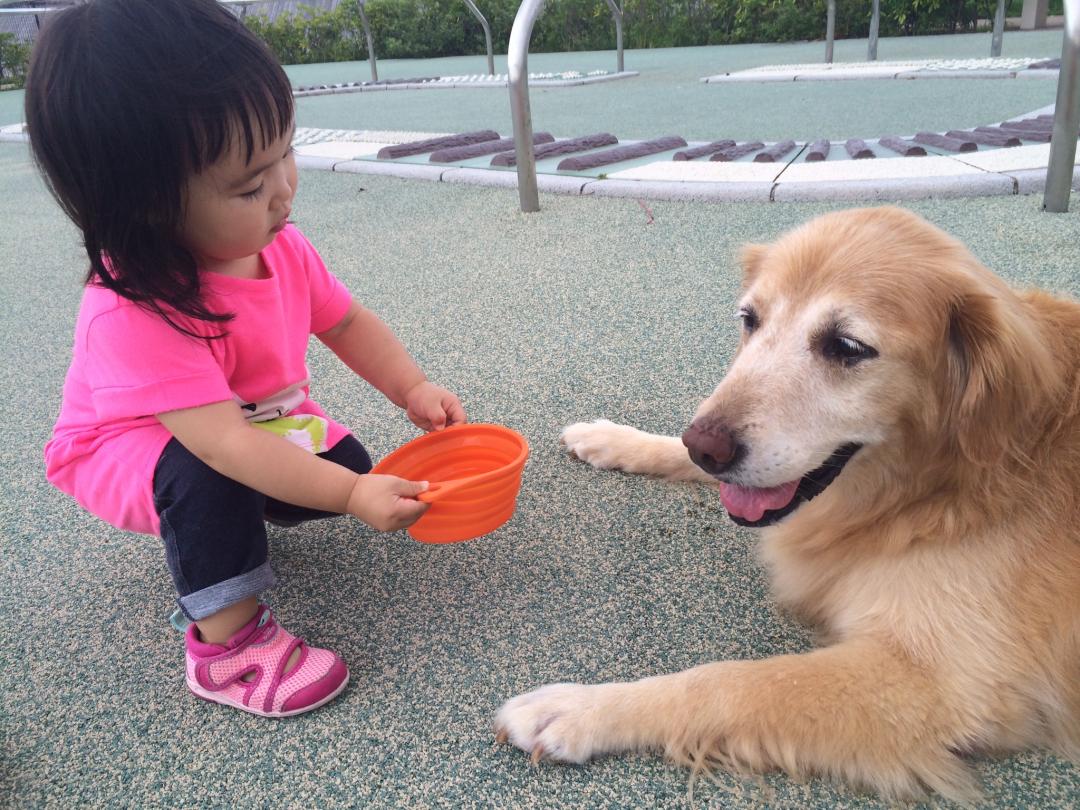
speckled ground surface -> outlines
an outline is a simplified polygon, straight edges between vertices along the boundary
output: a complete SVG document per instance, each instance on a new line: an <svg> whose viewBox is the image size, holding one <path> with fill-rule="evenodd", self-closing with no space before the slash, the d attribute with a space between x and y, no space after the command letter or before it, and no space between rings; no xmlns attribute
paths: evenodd
<svg viewBox="0 0 1080 810"><path fill-rule="evenodd" d="M382 313L431 375L460 393L472 419L502 422L521 431L533 445L515 518L490 537L456 546L424 546L401 534L379 535L348 518L271 533L272 559L281 583L268 597L290 629L341 652L352 668L353 683L336 702L304 717L274 722L196 701L183 687L181 638L166 623L173 595L157 541L109 529L46 484L40 454L58 406L83 268L77 238L33 174L24 145L0 143L0 315L6 345L0 372L8 393L0 515L0 802L9 807L379 807L608 808L685 806L687 774L649 754L599 761L586 767L530 766L524 754L493 743L490 717L506 697L549 680L625 679L674 670L721 657L756 657L808 648L809 634L773 608L749 532L732 527L709 491L591 469L566 457L555 440L564 423L603 416L661 432L680 432L697 401L718 380L734 346L735 250L743 241L769 239L830 205L651 205L652 224L636 200L545 197L540 214L518 214L515 192L304 171L294 215L335 271L365 303ZM1016 283L1080 292L1080 226L1075 215L1043 215L1034 196L913 204L913 208L967 241L981 258ZM355 379L320 346L310 354L317 397L380 457L415 434L403 415ZM976 759L991 807L1075 808L1080 791L1080 769L1039 751L998 760ZM696 807L878 808L881 802L817 780L802 785L774 775L757 784L723 775L696 788Z"/></svg>
<svg viewBox="0 0 1080 810"><path fill-rule="evenodd" d="M115 531L92 518L44 482L41 452L57 410L84 268L77 236L37 180L23 144L0 144L0 322L8 419L0 457L0 807L272 807L621 808L686 806L687 774L649 754L602 760L585 767L531 766L521 752L494 745L490 717L506 697L548 681L626 679L670 671L722 657L757 657L809 648L809 634L775 609L753 552L754 536L729 524L714 497L703 489L596 471L565 457L555 439L565 423L602 416L659 432L680 432L697 402L720 378L735 343L736 249L747 240L765 240L837 204L691 204L544 196L539 214L520 215L515 191L313 171L302 172L295 219L358 297L385 317L432 376L460 393L472 419L505 423L523 432L533 446L515 519L486 539L444 547L421 546L403 533L379 536L352 519L271 531L272 560L281 582L267 597L290 629L340 651L352 669L352 684L338 700L308 716L273 722L196 701L183 687L181 638L166 623L174 597L157 541ZM627 138L663 135L677 112L684 136L706 138L722 120L762 137L791 136L792 108L821 135L853 136L853 123L876 115L883 129L909 99L900 81L867 97L818 95L825 87L800 87L798 96L703 86L697 77L756 64L813 61L822 44L628 53L628 67L644 72L618 89L654 87L644 96L593 96L603 85L534 94L537 129L614 129ZM1076 214L1042 215L1037 196L915 202L911 207L968 242L980 258L1016 283L1080 293L1080 223ZM302 100L300 126L441 131L491 126L506 131L509 120L505 93L436 91ZM310 356L317 398L379 457L416 434L403 415L356 379L319 345ZM1080 804L1080 770L1042 752L975 761L992 808L1070 808ZM748 783L725 774L696 788L696 807L881 808L882 802L821 781L797 784L778 776ZM1050 84L971 81L962 96L921 96L926 128L999 120L1053 101ZM990 40L982 36L881 42L881 58L917 58L941 51L982 56ZM1005 53L1058 55L1061 32L1005 37ZM592 69L592 62L540 55L529 69ZM20 121L21 93L2 93L0 123ZM426 73L425 63L380 63L381 76ZM862 60L864 43L837 43L838 59ZM324 82L340 65L289 69ZM923 82L919 91L945 89L946 82ZM340 79L367 78L364 64ZM446 73L472 70L461 59Z"/></svg>

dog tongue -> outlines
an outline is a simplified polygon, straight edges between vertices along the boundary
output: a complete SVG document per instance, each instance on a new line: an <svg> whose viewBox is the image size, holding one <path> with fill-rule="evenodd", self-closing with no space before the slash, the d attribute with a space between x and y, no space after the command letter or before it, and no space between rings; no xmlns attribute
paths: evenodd
<svg viewBox="0 0 1080 810"><path fill-rule="evenodd" d="M752 523L760 520L766 511L783 508L792 500L799 483L799 479L771 488L753 488L724 483L720 483L720 496L723 504L730 514Z"/></svg>

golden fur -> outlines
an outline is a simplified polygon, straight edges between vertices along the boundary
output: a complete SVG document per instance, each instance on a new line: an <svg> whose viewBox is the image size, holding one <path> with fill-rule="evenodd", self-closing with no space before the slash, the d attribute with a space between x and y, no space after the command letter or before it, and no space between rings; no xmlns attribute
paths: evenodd
<svg viewBox="0 0 1080 810"><path fill-rule="evenodd" d="M823 463L835 445L854 440L863 445L828 489L761 533L761 548L777 600L822 629L830 644L812 652L751 661L725 661L631 683L550 685L507 702L496 718L497 734L538 757L579 762L597 754L651 747L691 766L825 775L896 798L922 797L929 790L963 801L979 794L963 755L1045 746L1067 758L1080 761L1080 305L1039 292L1014 292L952 238L911 213L893 207L833 213L814 220L769 246L751 245L743 251L744 299L760 314L761 326L744 338L726 377L698 409L697 418L722 418L753 446L787 449L777 468L749 463L747 486L771 487ZM570 425L562 436L572 453L597 466L702 482L713 479L692 463L680 441L603 421ZM839 321L879 352L854 368L840 368L815 354L811 345L824 324ZM789 457L803 464L791 476Z"/></svg>

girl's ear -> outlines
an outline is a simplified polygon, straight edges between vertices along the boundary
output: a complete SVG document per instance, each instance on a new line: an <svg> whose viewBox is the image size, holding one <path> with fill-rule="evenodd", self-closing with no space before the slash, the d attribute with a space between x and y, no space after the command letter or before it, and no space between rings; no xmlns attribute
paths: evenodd
<svg viewBox="0 0 1080 810"><path fill-rule="evenodd" d="M750 285L757 273L763 260L769 249L768 245L749 243L740 248L739 260L743 270L743 285L744 289Z"/></svg>

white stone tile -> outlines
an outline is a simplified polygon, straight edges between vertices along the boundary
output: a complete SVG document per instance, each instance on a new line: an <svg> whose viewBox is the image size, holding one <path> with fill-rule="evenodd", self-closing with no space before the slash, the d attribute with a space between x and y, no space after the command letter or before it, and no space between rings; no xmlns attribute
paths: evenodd
<svg viewBox="0 0 1080 810"><path fill-rule="evenodd" d="M1038 60L1034 58L1017 57L1013 58L981 58L954 60L941 59L819 63L762 66L732 73L705 77L701 80L708 83L721 82L762 82L794 80L799 81L832 81L862 79L965 78L1012 78L1030 73L1052 73L1052 71L1027 71L1027 65Z"/></svg>
<svg viewBox="0 0 1080 810"><path fill-rule="evenodd" d="M370 130L362 130L358 131L350 131L350 140L388 144L397 144L446 137L455 133L442 132L390 131Z"/></svg>
<svg viewBox="0 0 1080 810"><path fill-rule="evenodd" d="M794 81L795 77L794 73L786 72L788 73L768 73L752 74L746 73L724 74L706 77L702 80L706 83L751 82L759 83L770 82L787 82Z"/></svg>
<svg viewBox="0 0 1080 810"><path fill-rule="evenodd" d="M420 164L398 163L387 161L356 160L339 162L334 167L334 171L352 173L401 177L399 178L439 181L446 170L444 167Z"/></svg>
<svg viewBox="0 0 1080 810"><path fill-rule="evenodd" d="M772 199L776 201L879 201L1007 195L1015 193L1015 184L1012 178L1005 175L980 172L972 176L889 178L858 180L808 182L784 182L782 176L773 192Z"/></svg>
<svg viewBox="0 0 1080 810"><path fill-rule="evenodd" d="M305 169L333 171L335 165L341 162L339 159L301 154L295 155L295 164L298 169Z"/></svg>
<svg viewBox="0 0 1080 810"><path fill-rule="evenodd" d="M922 70L897 74L897 79L1008 79L1015 78L1017 72L1005 70Z"/></svg>
<svg viewBox="0 0 1080 810"><path fill-rule="evenodd" d="M725 202L770 202L773 184L769 182L675 182L616 180L605 179L588 182L580 192L585 196L642 198L654 200Z"/></svg>
<svg viewBox="0 0 1080 810"><path fill-rule="evenodd" d="M678 161L666 160L606 174L608 178L628 180L647 180L671 182L772 182L786 166L786 160L774 163L728 162L702 160L690 161Z"/></svg>
<svg viewBox="0 0 1080 810"><path fill-rule="evenodd" d="M440 177L441 182L481 186L514 187L518 186L516 173L464 167L466 168L447 168Z"/></svg>
<svg viewBox="0 0 1080 810"><path fill-rule="evenodd" d="M1021 194L1044 193L1047 173L1046 169L1034 169L1032 170L1021 170L1010 172L1004 175L1014 180L1017 186L1017 193ZM1071 186L1071 191L1080 191L1080 169L1074 168Z"/></svg>
<svg viewBox="0 0 1080 810"><path fill-rule="evenodd" d="M1007 148L1001 148L964 154L956 159L986 171L998 172L1040 168L1045 169L1049 162L1050 144L1046 143Z"/></svg>
<svg viewBox="0 0 1080 810"><path fill-rule="evenodd" d="M884 66L876 68L857 68L853 69L839 68L831 70L799 72L795 77L796 81L805 81L816 80L827 81L869 79L891 79L897 75L898 69L893 66Z"/></svg>
<svg viewBox="0 0 1080 810"><path fill-rule="evenodd" d="M780 176L780 182L870 180L927 177L941 177L979 174L983 171L950 157L940 156L880 158L860 160L843 160L792 164Z"/></svg>
<svg viewBox="0 0 1080 810"><path fill-rule="evenodd" d="M537 178L538 189L543 192L570 195L578 195L583 193L583 188L590 182L591 178L566 175L546 175L540 174ZM515 186L516 184L516 172L515 174Z"/></svg>
<svg viewBox="0 0 1080 810"><path fill-rule="evenodd" d="M370 157L376 155L381 148L397 144L387 143L347 141L324 141L295 147L295 151L299 155L347 160L364 157Z"/></svg>

